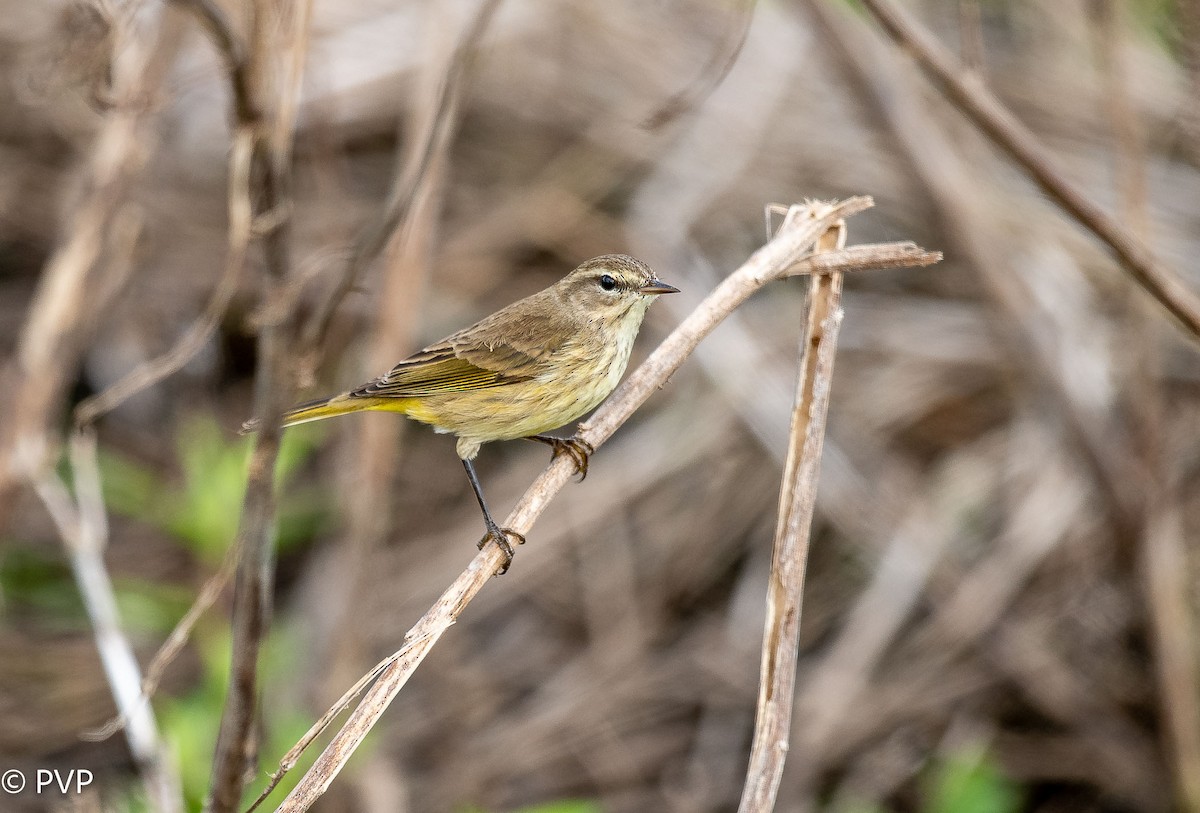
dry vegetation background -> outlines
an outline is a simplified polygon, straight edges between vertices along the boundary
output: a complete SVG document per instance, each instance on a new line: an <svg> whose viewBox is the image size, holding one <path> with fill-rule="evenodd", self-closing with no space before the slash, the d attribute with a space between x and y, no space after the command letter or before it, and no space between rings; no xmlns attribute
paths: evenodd
<svg viewBox="0 0 1200 813"><path fill-rule="evenodd" d="M849 276L805 600L793 741L778 810L1200 810L1196 537L1200 522L1200 360L1196 342L923 79L860 8L831 0L761 1L730 71L749 5L711 0L485 3L359 0L313 2L310 34L290 42L288 17L267 30L280 64L304 71L294 108L284 83L265 92L277 121L296 120L289 207L260 216L256 231L286 238L292 281L264 310L262 240L212 309L229 261L231 105L225 68L195 17L172 5L2 1L0 19L0 373L0 768L89 768L98 782L83 799L0 795L0 810L139 809L135 762L124 737L82 739L116 713L65 547L28 475L43 439L52 466L74 405L169 349L211 308L217 328L179 370L98 420L98 444L110 525L106 560L126 632L143 667L223 559L236 531L247 447L235 430L251 413L256 329L291 309L304 330L318 322L368 234L388 243L362 266L316 347L295 340L287 385L298 398L338 391L375 375L413 349L544 285L596 253L632 252L685 292L652 307L634 362L764 240L763 204L870 193L877 207L849 221L851 242L911 239L947 254L941 266ZM587 482L564 489L503 578L492 582L442 640L316 810L483 810L726 811L738 804L753 720L766 582L806 285L780 282L744 306L594 458ZM354 416L288 438L271 628L262 673L260 776L359 675L386 653L472 556L481 521L450 440L388 416ZM1200 3L924 0L906 4L1039 135L1076 182L1200 292ZM233 587L225 588L166 673L154 707L192 808L206 792L226 682ZM543 447L515 442L485 449L478 464L492 503L503 514L547 461ZM43 282L65 262L83 270L59 289ZM393 234L388 198L411 201ZM242 36L246 9L223 3ZM145 72L119 64L144 54Z"/></svg>

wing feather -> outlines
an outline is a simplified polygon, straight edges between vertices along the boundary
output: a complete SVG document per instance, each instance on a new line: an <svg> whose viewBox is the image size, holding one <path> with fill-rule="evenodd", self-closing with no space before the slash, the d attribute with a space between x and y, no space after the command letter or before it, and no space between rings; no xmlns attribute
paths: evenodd
<svg viewBox="0 0 1200 813"><path fill-rule="evenodd" d="M576 334L577 327L564 318L561 302L544 299L549 293L545 291L513 304L461 331L406 358L385 375L351 392L354 397L412 398L499 387L530 380L547 371L554 354Z"/></svg>

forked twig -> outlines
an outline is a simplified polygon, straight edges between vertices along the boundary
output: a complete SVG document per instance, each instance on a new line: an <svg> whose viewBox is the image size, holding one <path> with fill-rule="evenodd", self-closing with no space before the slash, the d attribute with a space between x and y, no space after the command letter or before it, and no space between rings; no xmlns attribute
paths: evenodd
<svg viewBox="0 0 1200 813"><path fill-rule="evenodd" d="M768 813L773 808L788 749L799 643L799 630L810 530L815 506L817 479L824 437L837 337L842 318L841 306L842 272L812 274L805 327L801 340L801 358L786 461L784 467L774 548L769 579L758 703L748 771L739 808L739 813ZM818 239L815 256L845 246L845 223L839 219ZM782 229L803 213L794 206L785 219Z"/></svg>
<svg viewBox="0 0 1200 813"><path fill-rule="evenodd" d="M331 706L289 750L281 759L277 770L272 773L266 786L245 813L253 813L274 790L285 776L297 763L301 755L338 715L344 711L384 670L405 655L406 647L386 657L379 662L344 693L342 697Z"/></svg>
<svg viewBox="0 0 1200 813"><path fill-rule="evenodd" d="M204 346L214 333L239 286L245 268L248 248L253 235L252 221L240 209L249 204L242 191L249 187L250 154L261 112L254 103L248 54L220 7L210 0L171 0L176 4L192 12L214 42L228 74L232 97L231 103L237 128L228 189L231 226L225 268L202 314L168 351L131 371L105 390L82 401L74 410L75 424L81 427L90 424L131 397L183 368Z"/></svg>
<svg viewBox="0 0 1200 813"><path fill-rule="evenodd" d="M839 220L870 207L870 198L858 197L835 204L812 204L802 207L778 235L725 280L686 318L588 421L580 425L578 437L598 449L666 381L708 333L747 298L769 282L789 276L812 273L815 266L823 270L851 271L866 267L927 265L941 260L938 253L924 251L909 243L859 247L822 255L820 261L805 260L813 244ZM306 774L277 810L291 813L307 810L330 784L426 655L498 568L504 556L495 544L485 547L407 634L402 647L390 658L369 691ZM525 493L504 524L524 535L571 476L574 465L565 457L556 458Z"/></svg>

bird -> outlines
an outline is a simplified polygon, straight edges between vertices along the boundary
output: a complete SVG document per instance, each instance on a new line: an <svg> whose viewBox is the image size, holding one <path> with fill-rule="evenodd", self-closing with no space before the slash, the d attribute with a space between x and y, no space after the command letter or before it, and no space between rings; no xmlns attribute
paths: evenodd
<svg viewBox="0 0 1200 813"><path fill-rule="evenodd" d="M579 437L561 438L545 434L590 412L610 394L622 378L647 309L658 296L680 290L664 282L644 262L624 254L607 254L585 261L552 286L517 301L403 359L384 375L344 393L296 405L282 415L285 427L361 411L393 411L457 437L456 449L484 517L485 531L478 548L495 541L505 558L497 574L506 572L514 557L510 538L524 544L524 535L498 524L491 515L473 462L484 443L525 438L551 445L554 456L569 454L582 478L586 477L592 446ZM253 431L257 421L248 421L242 431Z"/></svg>

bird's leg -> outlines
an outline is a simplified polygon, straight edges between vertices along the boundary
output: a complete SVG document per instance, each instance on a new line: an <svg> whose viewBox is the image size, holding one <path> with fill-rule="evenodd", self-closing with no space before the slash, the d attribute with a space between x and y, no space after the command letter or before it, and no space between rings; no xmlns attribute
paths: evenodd
<svg viewBox="0 0 1200 813"><path fill-rule="evenodd" d="M586 479L590 456L595 450L591 444L576 436L565 439L547 435L535 435L526 437L526 439L540 442L549 445L553 448L553 457L563 454L569 455L575 464L581 482Z"/></svg>
<svg viewBox="0 0 1200 813"><path fill-rule="evenodd" d="M487 532L477 545L482 550L489 541L495 541L506 559L495 575L502 575L506 573L513 560L513 549L508 537L516 538L517 544L524 544L526 540L524 536L514 530L500 527L492 517L486 504L481 485L471 460L463 459L463 464L476 497L483 514Z"/></svg>

